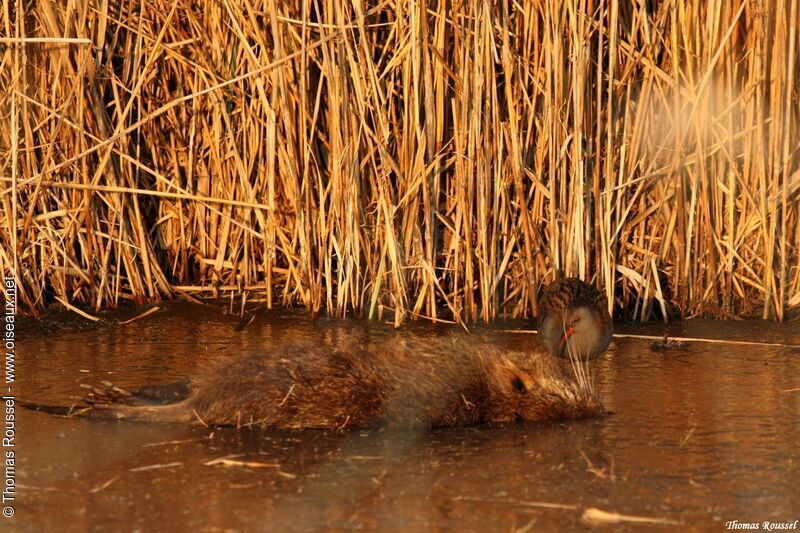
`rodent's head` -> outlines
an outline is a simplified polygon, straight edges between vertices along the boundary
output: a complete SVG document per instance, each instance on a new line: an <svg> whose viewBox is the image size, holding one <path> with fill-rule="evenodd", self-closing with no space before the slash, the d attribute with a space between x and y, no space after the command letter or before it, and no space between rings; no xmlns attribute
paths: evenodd
<svg viewBox="0 0 800 533"><path fill-rule="evenodd" d="M594 359L604 352L610 343L613 332L612 323L607 312L601 312L587 305L568 307L561 314L551 313L542 321L539 332L540 341L551 354L566 358L573 356L581 360Z"/></svg>
<svg viewBox="0 0 800 533"><path fill-rule="evenodd" d="M529 421L543 421L585 418L604 414L605 410L601 399L594 389L592 380L586 374L578 375L573 379L567 378L559 363L549 364L542 360L530 360L533 366L514 364L507 360L497 375L500 380L499 387L501 392L495 400L496 419L515 419Z"/></svg>

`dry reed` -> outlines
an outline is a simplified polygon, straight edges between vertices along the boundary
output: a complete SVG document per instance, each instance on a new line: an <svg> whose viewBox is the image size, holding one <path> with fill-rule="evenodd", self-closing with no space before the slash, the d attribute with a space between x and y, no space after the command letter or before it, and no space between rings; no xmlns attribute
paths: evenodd
<svg viewBox="0 0 800 533"><path fill-rule="evenodd" d="M467 321L536 314L538 288L558 268L603 286L617 311L641 319L660 314L782 317L800 302L800 151L799 0L570 0L429 2L404 0L172 1L4 0L0 20L0 203L0 270L17 274L20 303L34 313L53 298L95 310L131 300L139 303L181 293L239 294L275 305L304 305L309 311L374 316L391 309L398 323L412 316Z"/></svg>

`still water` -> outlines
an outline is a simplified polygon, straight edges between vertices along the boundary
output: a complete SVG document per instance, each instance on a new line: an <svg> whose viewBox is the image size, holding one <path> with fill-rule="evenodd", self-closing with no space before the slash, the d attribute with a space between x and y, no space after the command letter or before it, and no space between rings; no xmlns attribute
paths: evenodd
<svg viewBox="0 0 800 533"><path fill-rule="evenodd" d="M267 531L332 529L558 531L594 528L602 530L725 530L725 522L792 522L800 517L800 324L698 321L670 325L670 335L783 344L755 346L690 342L686 347L656 353L647 339L616 337L608 353L591 366L610 415L598 419L549 424L517 424L407 432L384 429L346 432L242 430L65 418L19 409L16 517L0 524L4 530L37 531ZM128 389L190 377L198 366L226 357L266 350L299 334L325 334L352 327L352 321L310 320L302 314L259 311L246 327L238 318L224 315L221 307L170 303L157 313L123 326L117 322L136 313L109 314L104 326L90 326L64 314L22 324L18 332L17 398L46 404L71 405L85 393L80 384L108 380ZM519 348L536 341L530 334L508 331L525 325L506 324L472 331L500 345ZM589 527L581 518L588 508L661 520L662 524L627 523ZM663 335L664 325L616 326L619 333ZM407 327L413 334L435 334L443 329L415 323ZM360 322L379 336L390 329L385 324Z"/></svg>

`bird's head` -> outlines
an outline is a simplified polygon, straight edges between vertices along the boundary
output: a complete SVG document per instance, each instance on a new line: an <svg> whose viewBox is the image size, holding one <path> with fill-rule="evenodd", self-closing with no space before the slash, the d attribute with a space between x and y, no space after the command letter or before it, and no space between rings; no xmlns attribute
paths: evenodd
<svg viewBox="0 0 800 533"><path fill-rule="evenodd" d="M551 313L542 321L539 334L541 342L549 352L560 357L568 358L571 354L581 359L592 359L597 357L605 351L610 343L613 331L612 323L607 313L594 308L588 305L567 306L561 313Z"/></svg>

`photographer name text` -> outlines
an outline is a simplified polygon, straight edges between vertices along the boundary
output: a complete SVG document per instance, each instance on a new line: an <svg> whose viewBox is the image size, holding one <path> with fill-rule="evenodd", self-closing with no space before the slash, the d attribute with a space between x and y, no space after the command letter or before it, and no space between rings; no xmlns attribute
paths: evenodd
<svg viewBox="0 0 800 533"><path fill-rule="evenodd" d="M15 509L13 505L16 495L16 404L14 392L16 355L15 321L17 298L15 278L6 276L4 280L5 306L3 335L5 358L5 385L7 389L1 397L4 417L2 440L2 457L4 465L4 481L2 489L2 515L7 518L14 517Z"/></svg>
<svg viewBox="0 0 800 533"><path fill-rule="evenodd" d="M799 521L797 520L790 522L772 522L768 521L758 522L743 522L736 520L725 522L725 524L727 529L740 530L772 531L797 530Z"/></svg>

